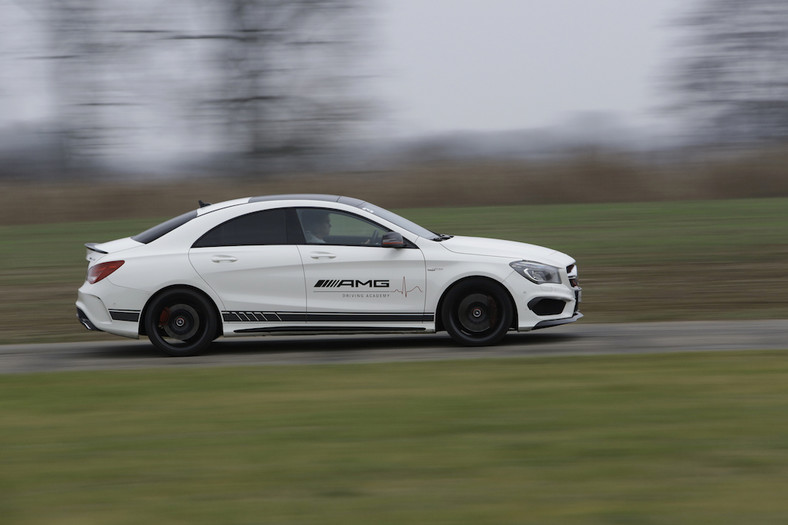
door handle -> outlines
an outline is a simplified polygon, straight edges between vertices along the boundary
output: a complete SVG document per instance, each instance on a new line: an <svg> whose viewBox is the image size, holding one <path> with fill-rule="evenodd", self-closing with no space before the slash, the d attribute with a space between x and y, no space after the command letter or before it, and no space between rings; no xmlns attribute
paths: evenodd
<svg viewBox="0 0 788 525"><path fill-rule="evenodd" d="M227 255L216 255L211 258L211 262L217 263L228 262L232 263L237 261L237 258L233 256Z"/></svg>
<svg viewBox="0 0 788 525"><path fill-rule="evenodd" d="M323 258L332 259L336 258L336 255L332 253L328 252L313 252L309 254L312 259L319 259Z"/></svg>

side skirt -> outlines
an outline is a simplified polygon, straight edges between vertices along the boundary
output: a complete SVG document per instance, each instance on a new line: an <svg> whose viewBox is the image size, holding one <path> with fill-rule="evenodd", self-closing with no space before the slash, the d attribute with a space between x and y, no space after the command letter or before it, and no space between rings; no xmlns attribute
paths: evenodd
<svg viewBox="0 0 788 525"><path fill-rule="evenodd" d="M321 326L312 326L294 327L291 326L287 327L254 328L235 330L234 334L274 333L285 334L285 333L302 334L306 333L343 334L372 333L376 334L397 333L430 333L431 331L426 328L407 328L385 327L343 327Z"/></svg>

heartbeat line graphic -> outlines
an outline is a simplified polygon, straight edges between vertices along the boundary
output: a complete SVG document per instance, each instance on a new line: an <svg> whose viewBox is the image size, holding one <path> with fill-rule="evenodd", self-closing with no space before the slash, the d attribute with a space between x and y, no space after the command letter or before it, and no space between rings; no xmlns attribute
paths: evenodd
<svg viewBox="0 0 788 525"><path fill-rule="evenodd" d="M409 289L407 287L406 279L403 275L402 282L402 288L393 290L392 289L391 293L399 293L403 295L407 298L409 294L417 290L423 294L422 288L418 286L414 286L413 288Z"/></svg>

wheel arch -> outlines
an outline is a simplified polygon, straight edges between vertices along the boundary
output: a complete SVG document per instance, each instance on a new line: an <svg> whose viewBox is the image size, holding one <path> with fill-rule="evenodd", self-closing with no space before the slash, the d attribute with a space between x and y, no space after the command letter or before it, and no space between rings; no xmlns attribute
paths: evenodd
<svg viewBox="0 0 788 525"><path fill-rule="evenodd" d="M471 275L459 279L453 282L448 286L443 291L438 302L435 314L436 332L444 331L445 329L442 317L445 299L451 290L464 283L475 280L488 282L494 284L504 291L509 302L512 312L512 320L510 328L516 329L518 325L518 313L517 306L511 293L507 286L497 279L488 276L478 275Z"/></svg>
<svg viewBox="0 0 788 525"><path fill-rule="evenodd" d="M223 321L220 310L211 296L202 290L192 285L183 285L182 284L166 286L150 296L146 302L139 318L138 330L139 336L148 336L145 326L145 321L150 305L160 296L165 293L172 291L180 291L191 292L201 296L207 300L212 305L217 322L217 332L214 337L219 337L223 332Z"/></svg>

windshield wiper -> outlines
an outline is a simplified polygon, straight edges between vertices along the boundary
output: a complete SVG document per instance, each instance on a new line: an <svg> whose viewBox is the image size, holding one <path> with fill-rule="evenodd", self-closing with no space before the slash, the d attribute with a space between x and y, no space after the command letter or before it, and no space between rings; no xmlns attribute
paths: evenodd
<svg viewBox="0 0 788 525"><path fill-rule="evenodd" d="M441 241L447 240L453 238L453 235L443 234L436 234L436 236L432 240L440 242Z"/></svg>

